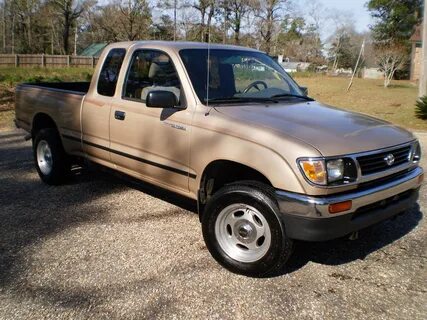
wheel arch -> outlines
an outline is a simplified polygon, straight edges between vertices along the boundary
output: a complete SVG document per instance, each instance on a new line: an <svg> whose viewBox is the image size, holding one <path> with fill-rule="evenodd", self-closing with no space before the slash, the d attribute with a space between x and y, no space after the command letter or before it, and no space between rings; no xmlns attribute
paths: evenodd
<svg viewBox="0 0 427 320"><path fill-rule="evenodd" d="M34 115L31 128L31 136L34 138L37 133L42 129L50 128L55 129L58 133L58 128L55 122L52 117L45 113L41 112Z"/></svg>
<svg viewBox="0 0 427 320"><path fill-rule="evenodd" d="M223 186L233 182L247 180L260 182L272 187L273 186L270 180L262 173L258 170L249 166L232 160L221 159L219 160L215 160L209 163L204 169L200 179L198 195L198 200L202 206L205 204L211 196Z"/></svg>

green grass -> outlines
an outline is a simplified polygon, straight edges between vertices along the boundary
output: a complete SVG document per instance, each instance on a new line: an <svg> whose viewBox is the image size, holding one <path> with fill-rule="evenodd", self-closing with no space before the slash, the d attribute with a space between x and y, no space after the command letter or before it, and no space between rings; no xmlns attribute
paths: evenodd
<svg viewBox="0 0 427 320"><path fill-rule="evenodd" d="M35 83L40 82L57 82L80 81L90 81L93 71L91 68L42 68L0 68L0 84L9 87L13 87L20 83L27 82Z"/></svg>

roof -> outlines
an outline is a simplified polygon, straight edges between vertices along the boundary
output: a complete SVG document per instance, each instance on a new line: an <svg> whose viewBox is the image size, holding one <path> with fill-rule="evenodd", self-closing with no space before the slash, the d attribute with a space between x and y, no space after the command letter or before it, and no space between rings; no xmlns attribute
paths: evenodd
<svg viewBox="0 0 427 320"><path fill-rule="evenodd" d="M160 41L151 40L147 41L131 41L114 43L115 46L129 47L133 45L148 45L152 44L161 47L166 47L173 48L177 50L186 49L225 49L244 50L249 51L247 50L254 51L258 52L260 51L250 48L241 46L220 44L212 43L209 44L204 42L178 41Z"/></svg>
<svg viewBox="0 0 427 320"><path fill-rule="evenodd" d="M84 49L79 55L82 56L92 56L99 57L103 50L107 45L107 43L94 43Z"/></svg>
<svg viewBox="0 0 427 320"><path fill-rule="evenodd" d="M415 30L410 39L411 42L421 42L422 40L422 24L418 24L420 25L417 25Z"/></svg>

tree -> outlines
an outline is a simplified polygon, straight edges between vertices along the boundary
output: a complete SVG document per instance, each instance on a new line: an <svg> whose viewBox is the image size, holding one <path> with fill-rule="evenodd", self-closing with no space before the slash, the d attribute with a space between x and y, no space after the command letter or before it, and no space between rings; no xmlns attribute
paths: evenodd
<svg viewBox="0 0 427 320"><path fill-rule="evenodd" d="M192 7L200 12L200 39L202 42L207 40L206 36L207 36L210 29L210 27L212 23L212 19L217 12L218 6L217 8L217 4L215 0L200 0L193 3ZM206 20L207 17L207 22Z"/></svg>
<svg viewBox="0 0 427 320"><path fill-rule="evenodd" d="M147 1L143 0L128 0L126 1L118 1L109 5L104 6L92 13L91 21L94 32L98 34L98 41L132 41L150 38L149 30L152 23L151 16L151 12Z"/></svg>
<svg viewBox="0 0 427 320"><path fill-rule="evenodd" d="M234 44L240 44L240 37L241 29L243 24L243 20L249 12L253 10L255 6L255 1L251 0L222 0L222 7L224 11L225 16L234 34Z"/></svg>
<svg viewBox="0 0 427 320"><path fill-rule="evenodd" d="M60 17L61 22L62 26L62 38L63 50L65 54L70 54L70 49L69 43L70 33L71 29L74 27L77 20L86 8L87 2L86 1L79 3L73 0L50 0L53 6L56 10Z"/></svg>
<svg viewBox="0 0 427 320"><path fill-rule="evenodd" d="M174 22L169 15L162 15L160 18L160 22L154 24L153 37L154 39L163 40L174 40Z"/></svg>
<svg viewBox="0 0 427 320"><path fill-rule="evenodd" d="M371 28L374 40L381 43L390 42L407 45L410 37L414 30L414 27L420 22L421 16L422 0L370 0L367 4L367 8L371 12L371 16L377 21L375 23Z"/></svg>
<svg viewBox="0 0 427 320"><path fill-rule="evenodd" d="M295 16L293 13L285 16L281 24L280 32L278 34L276 44L277 42L277 52L288 58L292 58L299 61L319 63L324 63L324 58L322 52L322 46L319 34L313 26L312 24L308 25L303 17Z"/></svg>
<svg viewBox="0 0 427 320"><path fill-rule="evenodd" d="M267 52L265 53L270 54L271 50L271 44L273 40L274 31L277 25L284 13L286 6L289 2L288 0L259 0L257 6L257 10L256 15L259 20L259 30L263 43L262 47Z"/></svg>
<svg viewBox="0 0 427 320"><path fill-rule="evenodd" d="M121 13L119 20L122 27L125 39L131 41L139 39L144 38L143 33L147 30L151 23L151 13L148 4L146 0L129 0L127 1L120 1L119 5L119 9Z"/></svg>
<svg viewBox="0 0 427 320"><path fill-rule="evenodd" d="M332 69L335 70L338 68L349 68L353 69L355 65L360 51L360 47L364 39L368 35L359 33L355 30L355 26L350 24L337 29L334 34L330 38L330 46L328 52L328 59L332 64ZM363 60L361 65L360 63L359 66L363 66Z"/></svg>
<svg viewBox="0 0 427 320"><path fill-rule="evenodd" d="M408 59L406 48L404 45L392 44L386 44L382 45L377 45L376 50L377 63L380 67L380 68L384 73L384 86L386 89L389 85L396 71L403 69Z"/></svg>

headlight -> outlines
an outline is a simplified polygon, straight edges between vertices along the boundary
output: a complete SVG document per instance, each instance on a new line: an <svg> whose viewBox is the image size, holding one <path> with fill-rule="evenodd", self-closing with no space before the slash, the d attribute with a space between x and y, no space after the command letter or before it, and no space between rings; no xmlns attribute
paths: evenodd
<svg viewBox="0 0 427 320"><path fill-rule="evenodd" d="M326 175L325 167L325 163L323 159L318 159L320 160L301 160L300 159L299 164L307 179L308 179L313 183L322 185L326 185L327 182Z"/></svg>
<svg viewBox="0 0 427 320"><path fill-rule="evenodd" d="M357 179L357 170L354 161L350 158L326 159L321 158L317 159L302 159L298 161L301 170L309 181L315 184L322 185L338 185L353 182Z"/></svg>
<svg viewBox="0 0 427 320"><path fill-rule="evenodd" d="M343 180L344 176L344 160L342 159L337 159L335 160L331 160L327 161L327 168L328 182L334 182L336 181Z"/></svg>
<svg viewBox="0 0 427 320"><path fill-rule="evenodd" d="M421 158L421 147L418 141L417 142L414 147L413 151L412 160L414 163L419 162Z"/></svg>

